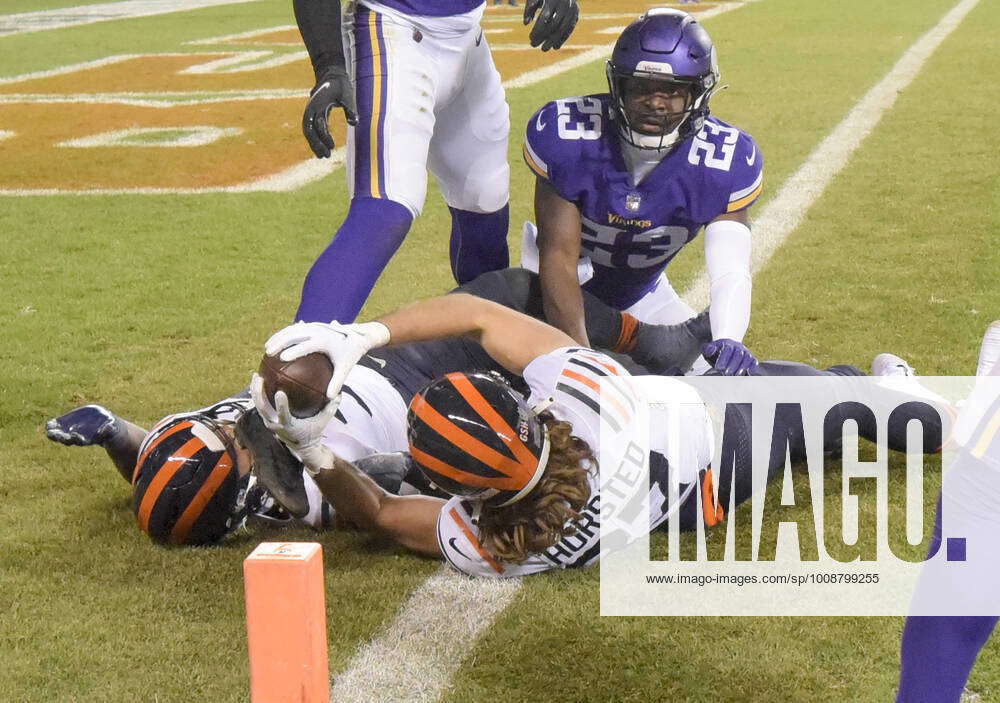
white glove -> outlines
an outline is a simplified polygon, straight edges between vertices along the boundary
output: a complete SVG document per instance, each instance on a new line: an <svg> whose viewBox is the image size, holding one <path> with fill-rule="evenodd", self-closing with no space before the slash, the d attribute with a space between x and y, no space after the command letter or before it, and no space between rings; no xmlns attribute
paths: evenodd
<svg viewBox="0 0 1000 703"><path fill-rule="evenodd" d="M308 472L314 476L324 467L328 468L333 466L334 453L322 443L324 431L336 412L336 405L330 402L315 416L304 418L297 418L290 412L287 396L284 391L279 390L275 394L274 407L269 401L264 391L262 377L255 373L250 385L253 402L265 425L301 461Z"/></svg>
<svg viewBox="0 0 1000 703"><path fill-rule="evenodd" d="M279 353L281 361L290 361L315 352L322 352L329 358L333 366L333 374L327 388L327 397L331 399L334 411L339 404L339 394L349 372L362 356L370 350L388 343L390 336L389 330L384 324L377 322L357 323L346 326L334 321L330 323L297 323L280 330L270 337L265 346L266 353L273 356Z"/></svg>

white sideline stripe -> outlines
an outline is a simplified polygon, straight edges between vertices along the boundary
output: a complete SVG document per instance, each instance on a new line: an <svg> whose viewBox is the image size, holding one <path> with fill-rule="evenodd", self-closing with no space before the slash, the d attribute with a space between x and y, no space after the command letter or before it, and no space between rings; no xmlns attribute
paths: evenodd
<svg viewBox="0 0 1000 703"><path fill-rule="evenodd" d="M892 103L896 91L904 88L914 77L930 54L980 0L963 0L944 16L941 21L910 48L885 78L862 99L785 184L758 220L757 228L764 231L755 248L755 272L762 266L801 220L802 213L820 194L834 174L844 166L849 156ZM419 617L409 611L418 604L416 592L402 609L400 615L387 632L363 647L347 669L334 683L332 700L340 700L345 693L337 684L343 679L360 683L361 697L346 700L371 700L371 694L378 686L365 687L364 681L384 680L388 672L416 661L418 666L425 666L429 639L438 629L457 626L455 614L463 612L455 603L445 600L437 601L429 614L422 607ZM426 667L420 673L428 679L416 679L412 689L395 690L389 701L430 701L423 692L424 685L443 692L437 669ZM471 644L454 652L455 639L449 634L432 640L430 650L440 646L448 651L444 664L454 673L462 659L472 651ZM518 582L511 591L491 602L489 618L475 619L470 631L474 637L489 625L514 597L521 586ZM478 612L481 589L489 589L491 583L465 581L461 596L469 602L474 613ZM701 308L708 302L708 277L704 273L683 296L688 301L699 300ZM851 128L861 119L870 119L871 125L861 134L851 134ZM365 656L370 651L384 652L392 659L382 659ZM415 638L421 645L411 653L410 644Z"/></svg>
<svg viewBox="0 0 1000 703"><path fill-rule="evenodd" d="M444 693L457 669L475 646L475 640L511 602L521 587L520 579L502 579L474 581L444 566L414 591L385 631L360 648L347 667L332 683L330 700L339 703L433 703Z"/></svg>
<svg viewBox="0 0 1000 703"><path fill-rule="evenodd" d="M205 93L191 91L187 92L141 93L98 93L53 95L49 94L16 94L0 95L0 104L26 103L45 104L81 103L92 104L113 104L157 108L170 108L178 106L227 102L273 100L302 99L304 91L295 89L284 90L245 90L228 92L224 91Z"/></svg>
<svg viewBox="0 0 1000 703"><path fill-rule="evenodd" d="M211 55L224 54L221 58L208 59L201 63L195 63L177 73L182 74L225 73L260 70L279 66L309 57L307 51L288 52L276 53L271 50L226 50L200 53L169 52L145 54L121 54L40 71L0 78L0 85L12 84L74 73L81 71L99 68L138 59L183 58L195 59ZM58 102L62 96L58 94L49 94L50 102ZM297 90L285 89L300 96L306 94L306 89ZM185 91L196 95L197 91ZM222 94L226 91L215 91Z"/></svg>
<svg viewBox="0 0 1000 703"><path fill-rule="evenodd" d="M97 195L197 195L212 193L289 192L322 179L344 164L346 148L341 147L334 150L328 159L309 159L278 173L241 184L230 186L203 188L164 188L144 187L117 189L63 190L57 189L0 189L0 196L41 196L64 195L76 196Z"/></svg>
<svg viewBox="0 0 1000 703"><path fill-rule="evenodd" d="M199 74L247 72L271 69L309 58L307 51L284 52L276 54L272 50L264 51L251 51L193 66L182 70L178 74ZM299 91L300 95L305 91Z"/></svg>
<svg viewBox="0 0 1000 703"><path fill-rule="evenodd" d="M121 146L168 148L186 148L203 146L223 138L238 136L244 131L240 128L221 128L213 126L187 126L183 127L160 127L132 128L101 133L58 143L54 146L65 148L95 148ZM158 135L174 135L165 139L154 139ZM150 141L145 141L142 137L148 137Z"/></svg>
<svg viewBox="0 0 1000 703"><path fill-rule="evenodd" d="M805 213L819 198L837 173L843 169L850 157L894 103L899 93L909 86L933 52L952 32L980 0L962 0L943 16L941 20L910 47L882 80L869 90L847 115L817 147L793 175L785 182L772 200L768 202L754 222L754 243L751 266L753 274L762 270L774 253L802 221ZM695 309L703 309L710 301L710 285L707 272L703 271L682 297Z"/></svg>
<svg viewBox="0 0 1000 703"><path fill-rule="evenodd" d="M0 37L96 23L100 22L150 16L231 4L242 4L259 0L126 0L122 2L112 2L14 14L0 15Z"/></svg>
<svg viewBox="0 0 1000 703"><path fill-rule="evenodd" d="M184 42L185 45L207 45L220 44L240 41L254 38L281 31L297 30L297 25L279 25L262 29L257 29L239 33L212 37ZM301 42L288 45L301 46ZM275 44L282 46L287 44Z"/></svg>

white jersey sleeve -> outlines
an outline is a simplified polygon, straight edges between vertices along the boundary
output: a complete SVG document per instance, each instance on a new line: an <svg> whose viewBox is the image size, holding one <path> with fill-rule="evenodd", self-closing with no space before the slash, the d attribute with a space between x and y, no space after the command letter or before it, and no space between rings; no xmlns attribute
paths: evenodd
<svg viewBox="0 0 1000 703"><path fill-rule="evenodd" d="M596 457L600 450L601 422L613 431L620 431L632 421L638 399L634 392L624 380L630 376L627 370L607 355L586 348L566 347L538 357L526 367L523 376L531 391L530 405L552 399L549 410L559 419L568 421L573 427L573 434L588 442ZM602 381L605 389L603 397L601 390Z"/></svg>

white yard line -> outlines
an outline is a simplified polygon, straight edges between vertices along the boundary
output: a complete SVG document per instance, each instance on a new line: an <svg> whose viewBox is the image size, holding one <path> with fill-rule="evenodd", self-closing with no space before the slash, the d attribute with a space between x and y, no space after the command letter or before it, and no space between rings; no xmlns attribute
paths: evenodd
<svg viewBox="0 0 1000 703"><path fill-rule="evenodd" d="M411 596L387 630L362 647L346 670L334 680L331 701L370 701L427 702L437 700L448 687L451 676L474 649L474 640L486 629L514 598L521 587L518 581L499 591L496 582L476 582L440 571ZM929 32L915 42L884 79L857 104L786 183L757 220L755 239L755 271L760 269L800 221L805 210L816 201L833 176L844 167L850 155L893 103L896 95L911 82L934 50L958 25L979 0L962 0ZM684 295L685 299L707 305L707 277L703 275ZM449 578L459 586L453 597L435 597L442 582L449 583ZM393 686L384 699L371 697L384 686ZM455 637L455 628L463 628L461 637Z"/></svg>
<svg viewBox="0 0 1000 703"><path fill-rule="evenodd" d="M0 15L0 37L96 23L107 21L144 17L216 6L259 1L257 0L126 0L122 2L112 2L14 14Z"/></svg>
<svg viewBox="0 0 1000 703"><path fill-rule="evenodd" d="M475 646L476 638L491 626L494 620L515 597L521 585L519 580L474 581L443 567L413 592L394 620L383 633L360 648L347 668L333 680L330 699L339 703L433 703L444 693L455 672Z"/></svg>
<svg viewBox="0 0 1000 703"><path fill-rule="evenodd" d="M980 0L961 0L931 29L911 46L883 79L867 92L848 114L817 147L800 167L782 186L773 199L767 203L755 219L752 269L755 274L764 267L774 253L801 222L807 210L816 202L833 179L844 167L851 156L893 105L899 93L909 86L933 52L953 31ZM695 309L703 309L709 303L709 282L707 273L703 271L683 297Z"/></svg>

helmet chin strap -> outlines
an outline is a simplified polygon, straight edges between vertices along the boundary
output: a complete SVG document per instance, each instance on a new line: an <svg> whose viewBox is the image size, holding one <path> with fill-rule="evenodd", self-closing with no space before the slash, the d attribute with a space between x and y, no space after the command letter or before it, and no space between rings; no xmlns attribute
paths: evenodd
<svg viewBox="0 0 1000 703"><path fill-rule="evenodd" d="M630 138L632 146L643 149L653 149L660 150L669 148L676 144L679 140L679 130L687 120L687 117L670 132L662 135L647 135L628 128Z"/></svg>

